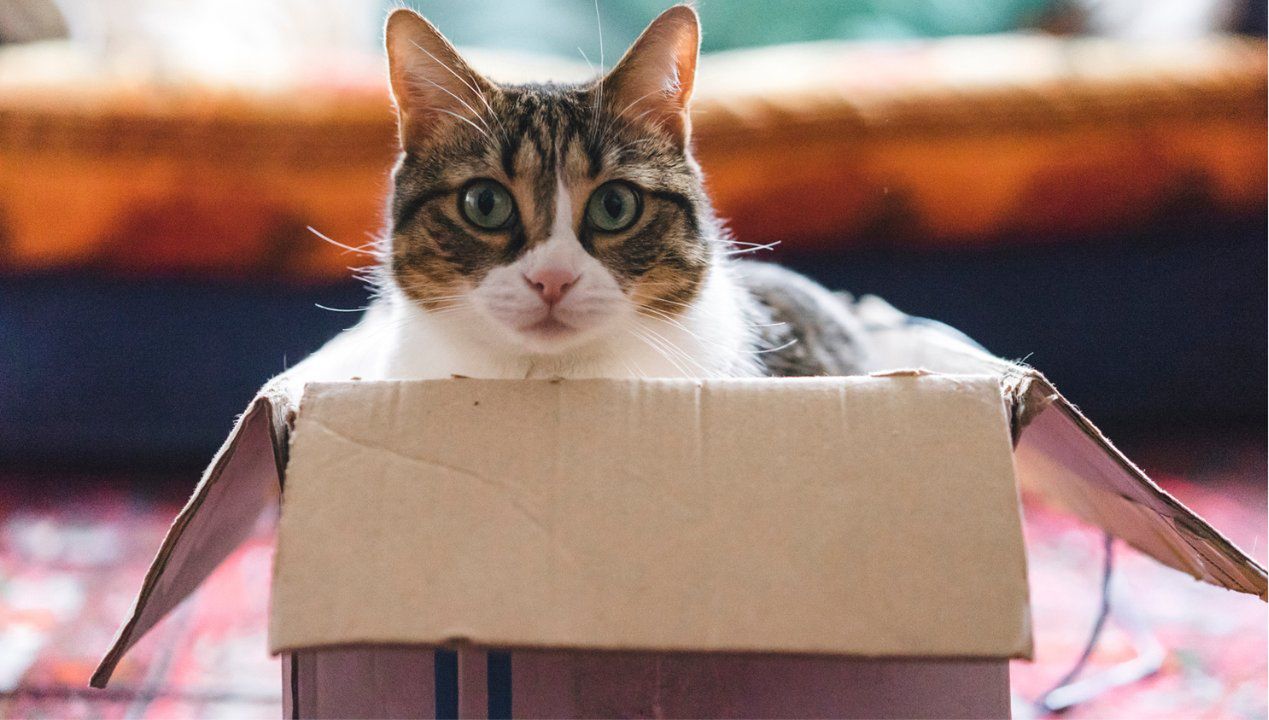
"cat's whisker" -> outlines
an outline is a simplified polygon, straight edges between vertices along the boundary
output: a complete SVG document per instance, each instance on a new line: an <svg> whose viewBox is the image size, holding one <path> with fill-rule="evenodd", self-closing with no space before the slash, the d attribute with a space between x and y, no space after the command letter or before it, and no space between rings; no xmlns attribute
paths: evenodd
<svg viewBox="0 0 1269 720"><path fill-rule="evenodd" d="M436 303L431 303L421 306L426 312L434 314L439 312L473 307L467 303L450 303L438 302Z"/></svg>
<svg viewBox="0 0 1269 720"><path fill-rule="evenodd" d="M663 343L685 361L695 366L707 375L712 372L675 343L654 330L645 326L642 330L648 333L653 337Z"/></svg>
<svg viewBox="0 0 1269 720"><path fill-rule="evenodd" d="M477 82L469 69L469 77L471 83L465 83L476 95L488 110L489 116L498 126L504 143L509 145L510 141L510 137L505 125L497 112L495 111L486 94L483 90L472 86ZM457 78L462 81L461 77Z"/></svg>
<svg viewBox="0 0 1269 720"><path fill-rule="evenodd" d="M657 111L654 107L649 109L645 110L638 115L631 119L621 119L630 127L634 126L645 117L650 114Z"/></svg>
<svg viewBox="0 0 1269 720"><path fill-rule="evenodd" d="M472 118L480 122L482 126L477 126L472 119L447 109L434 107L433 110L443 112L452 116L463 120L473 127L480 131L483 136L492 144L496 144L492 136L493 130L478 112L467 103L453 93L433 81L429 80L428 81L444 92L450 95L472 113Z"/></svg>
<svg viewBox="0 0 1269 720"><path fill-rule="evenodd" d="M600 11L599 0L594 0L594 4L597 26L597 35L599 51L599 79L597 85L597 90L595 110L597 115L603 104L603 86L605 69L604 46L603 40L602 19Z"/></svg>
<svg viewBox="0 0 1269 720"><path fill-rule="evenodd" d="M457 304L434 309L425 309L431 318L436 318L456 313L463 310L469 309L472 306L465 304Z"/></svg>
<svg viewBox="0 0 1269 720"><path fill-rule="evenodd" d="M672 325L700 342L724 348L728 347L711 339L704 337L688 328L688 327L669 315L651 308L644 307L637 310L640 315L649 319L656 320Z"/></svg>
<svg viewBox="0 0 1269 720"><path fill-rule="evenodd" d="M468 118L464 116L444 108L431 108L432 110L446 114L451 116L466 123L476 130L490 142L491 144L495 142L492 136L478 125Z"/></svg>
<svg viewBox="0 0 1269 720"><path fill-rule="evenodd" d="M724 251L724 256L729 257L754 253L766 250L774 250L782 241L774 241L764 244L752 243L731 240L727 242L734 246L740 246Z"/></svg>
<svg viewBox="0 0 1269 720"><path fill-rule="evenodd" d="M703 337L680 324L669 319L646 314L640 313L641 316L648 320L665 322L674 326L678 329L687 334L701 344L714 347L726 351L735 351L748 354L746 350L732 348L723 344Z"/></svg>
<svg viewBox="0 0 1269 720"><path fill-rule="evenodd" d="M697 304L687 303L667 299L647 298L645 299L636 299L637 309L644 309L655 310L651 304L661 304L670 305L676 308L683 308L682 312L675 309L674 313L679 318L686 319L690 310L692 317L706 319L718 315L718 310ZM672 316L671 312L667 311L666 316Z"/></svg>
<svg viewBox="0 0 1269 720"><path fill-rule="evenodd" d="M749 355L758 355L768 353L777 352L796 344L797 338L775 347L761 348L754 350L745 349L737 350L703 337L666 313L647 306L638 306L635 311L640 315L649 319L662 321L671 324L703 343ZM776 322L772 323L746 323L749 328L769 328L786 326L787 322ZM688 307L695 307L681 303L676 303Z"/></svg>
<svg viewBox="0 0 1269 720"><path fill-rule="evenodd" d="M496 115L484 94L471 83L461 77L454 69L416 42L410 41L414 46L425 54L434 62L447 71L468 88L474 94L484 102L492 117L496 119ZM451 91L438 83L427 78L422 78L460 103L492 133L494 131L483 118L481 114L467 102ZM507 138L505 128L503 128L504 142Z"/></svg>
<svg viewBox="0 0 1269 720"><path fill-rule="evenodd" d="M631 333L664 359L674 367L678 372L687 377L692 377L691 373L675 359L668 354L665 350L659 347L647 336L632 328Z"/></svg>
<svg viewBox="0 0 1269 720"><path fill-rule="evenodd" d="M448 295L426 295L426 299L430 301L433 300L444 300L464 298L468 297L468 294L464 292L461 292ZM426 290L425 286L414 287L413 289Z"/></svg>
<svg viewBox="0 0 1269 720"><path fill-rule="evenodd" d="M306 226L307 230L320 239L325 242L349 252L368 256L377 259L381 258L378 252L366 249L369 244L358 247L351 246L337 241L325 235L311 226Z"/></svg>
<svg viewBox="0 0 1269 720"><path fill-rule="evenodd" d="M793 338L788 341L776 347L763 348L756 350L750 352L753 354L758 355L778 352L793 346L797 344L799 338Z"/></svg>
<svg viewBox="0 0 1269 720"><path fill-rule="evenodd" d="M637 376L633 368L629 363L622 359L621 363L626 372L633 377L637 377Z"/></svg>
<svg viewBox="0 0 1269 720"><path fill-rule="evenodd" d="M428 297L422 302L429 303L436 303L447 302L466 299L466 295L456 295L452 296Z"/></svg>
<svg viewBox="0 0 1269 720"><path fill-rule="evenodd" d="M377 279L379 274L380 268L376 265L367 265L365 266L345 266L352 277L365 283L371 282Z"/></svg>
<svg viewBox="0 0 1269 720"><path fill-rule="evenodd" d="M648 318L659 320L675 325L681 329L699 340L705 341L702 337L693 332L681 323L668 314L649 307L644 306L636 309L636 312Z"/></svg>
<svg viewBox="0 0 1269 720"><path fill-rule="evenodd" d="M701 343L715 347L730 352L737 352L748 355L756 354L763 351L757 351L745 349L738 349L704 337L693 331L684 325L666 315L662 315L645 314L645 311L656 312L650 308L640 308L638 312L642 316L650 320L662 321L672 325Z"/></svg>
<svg viewBox="0 0 1269 720"><path fill-rule="evenodd" d="M639 141L633 141L624 143L620 143L610 139L605 142L607 151L618 157L618 163L621 163L621 154L626 151L634 149L639 144Z"/></svg>
<svg viewBox="0 0 1269 720"><path fill-rule="evenodd" d="M641 120L649 114L657 111L654 107L642 112L633 118L626 118L624 114L637 104L647 98L660 92L660 89L656 89L642 96L629 104L621 111L608 117L603 126L603 132L606 142L611 143L611 132L617 125L620 121L623 127L632 128Z"/></svg>
<svg viewBox="0 0 1269 720"><path fill-rule="evenodd" d="M683 286L681 283L670 281L664 281L660 282L643 282L638 284L635 288L636 294L642 293L650 290L654 291L666 288L677 290L681 290ZM649 297L645 299L661 301L657 298ZM664 302L675 302L668 300L664 300ZM679 302L678 305L684 305L684 303Z"/></svg>
<svg viewBox="0 0 1269 720"><path fill-rule="evenodd" d="M472 303L465 298L460 297L454 298L438 298L432 299L430 298L422 302L427 309L431 309L443 306L446 307L455 307L460 305L465 306L472 306Z"/></svg>
<svg viewBox="0 0 1269 720"><path fill-rule="evenodd" d="M417 302L425 309L429 310L447 303L463 303L471 306L469 298L465 295L457 295L453 296L425 297Z"/></svg>
<svg viewBox="0 0 1269 720"><path fill-rule="evenodd" d="M622 365L630 376L643 379L647 379L647 375L642 371L632 359L622 358L620 360Z"/></svg>
<svg viewBox="0 0 1269 720"><path fill-rule="evenodd" d="M625 113L627 112L636 105L651 96L663 92L662 88L656 88L626 105L621 111L617 113L615 117L618 119L624 117Z"/></svg>

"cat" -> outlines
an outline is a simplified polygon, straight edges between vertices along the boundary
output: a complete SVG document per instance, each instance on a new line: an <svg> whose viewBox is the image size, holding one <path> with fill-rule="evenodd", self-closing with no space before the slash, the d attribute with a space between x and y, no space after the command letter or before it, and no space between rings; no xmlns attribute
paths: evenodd
<svg viewBox="0 0 1269 720"><path fill-rule="evenodd" d="M388 18L385 35L391 87L397 110L400 149L389 206L390 234L378 247L377 293L360 322L275 381L296 398L306 381L360 379L611 377L739 377L850 374L859 371L864 335L844 299L804 277L777 266L731 258L731 244L711 206L691 150L690 104L699 52L699 20L693 8L675 5L655 19L608 74L586 85L499 85L475 72L432 24L409 9L397 9Z"/></svg>

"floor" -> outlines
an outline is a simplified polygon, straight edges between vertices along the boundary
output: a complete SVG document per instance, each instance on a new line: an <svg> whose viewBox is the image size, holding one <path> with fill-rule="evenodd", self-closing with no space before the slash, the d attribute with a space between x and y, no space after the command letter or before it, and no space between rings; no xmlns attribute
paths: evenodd
<svg viewBox="0 0 1269 720"><path fill-rule="evenodd" d="M202 590L144 639L121 664L108 691L88 690L87 679L129 607L147 565L193 478L73 477L12 473L0 476L0 717L47 718L279 717L280 713L279 666L265 651L265 621L271 546L267 524L209 580ZM1108 692L1065 713L1067 718L1266 718L1266 608L1259 600L1202 585L1119 545L1113 586L1115 608L1087 671L1095 673L1132 658L1144 637L1157 639L1165 650L1161 671L1149 679ZM1016 717L1044 717L1033 702L1073 665L1085 643L1098 606L1102 559L1102 535L1050 510L1029 506L1027 511L1037 655L1034 663L1016 662L1013 668ZM1264 563L1266 555L1266 444L1264 431L1126 443L1126 450L1168 489Z"/></svg>

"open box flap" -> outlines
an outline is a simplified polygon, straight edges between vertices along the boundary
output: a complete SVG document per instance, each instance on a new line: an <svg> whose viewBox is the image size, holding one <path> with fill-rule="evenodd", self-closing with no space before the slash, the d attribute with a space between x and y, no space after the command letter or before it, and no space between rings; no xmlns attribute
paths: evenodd
<svg viewBox="0 0 1269 720"><path fill-rule="evenodd" d="M105 687L122 655L184 599L250 535L262 512L278 498L286 454L285 423L286 401L283 397L263 394L254 399L204 473L191 498L176 517L146 575L131 612L89 682L94 687Z"/></svg>
<svg viewBox="0 0 1269 720"><path fill-rule="evenodd" d="M908 373L890 377L717 380L418 381L309 384L296 419L279 528L270 617L270 647L275 652L324 646L467 643L495 647L946 657L1026 657L1031 650L1028 592L1009 420L997 375L939 376Z"/></svg>
<svg viewBox="0 0 1269 720"><path fill-rule="evenodd" d="M908 316L877 297L862 297L853 308L866 327L870 348L866 365L873 370L892 367L919 367L942 373L991 373L1000 376L1012 400L1018 477L1026 489L1121 538L1162 563L1216 585L1266 597L1265 569L1152 481L1108 441L1101 432L1052 386L1038 371L991 355L957 330L931 320Z"/></svg>
<svg viewBox="0 0 1269 720"><path fill-rule="evenodd" d="M1266 569L1149 478L1126 457L1037 371L1021 369L1004 380L1014 404L1017 473L1025 489L1122 539L1159 562L1214 585L1266 598Z"/></svg>

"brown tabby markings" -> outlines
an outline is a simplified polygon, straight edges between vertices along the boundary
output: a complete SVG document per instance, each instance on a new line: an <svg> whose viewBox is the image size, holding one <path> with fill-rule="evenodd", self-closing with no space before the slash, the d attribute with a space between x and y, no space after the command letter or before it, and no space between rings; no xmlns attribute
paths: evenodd
<svg viewBox="0 0 1269 720"><path fill-rule="evenodd" d="M493 267L512 262L528 249L548 238L556 206L557 172L571 193L572 224L583 247L611 271L622 288L643 308L676 316L696 297L711 257L713 240L718 233L696 166L686 151L657 128L632 122L596 97L596 87L547 85L502 87L488 96L489 106L477 128L467 123L449 123L446 136L429 145L425 154L407 151L397 164L391 208L393 240L389 271L406 294L430 310L447 307L453 297L478 284ZM592 231L584 220L587 199L604 181L622 179L641 189L641 218L628 231L611 235ZM506 186L516 200L517 218L507 230L492 232L474 229L459 213L458 196L467 181L488 177Z"/></svg>

